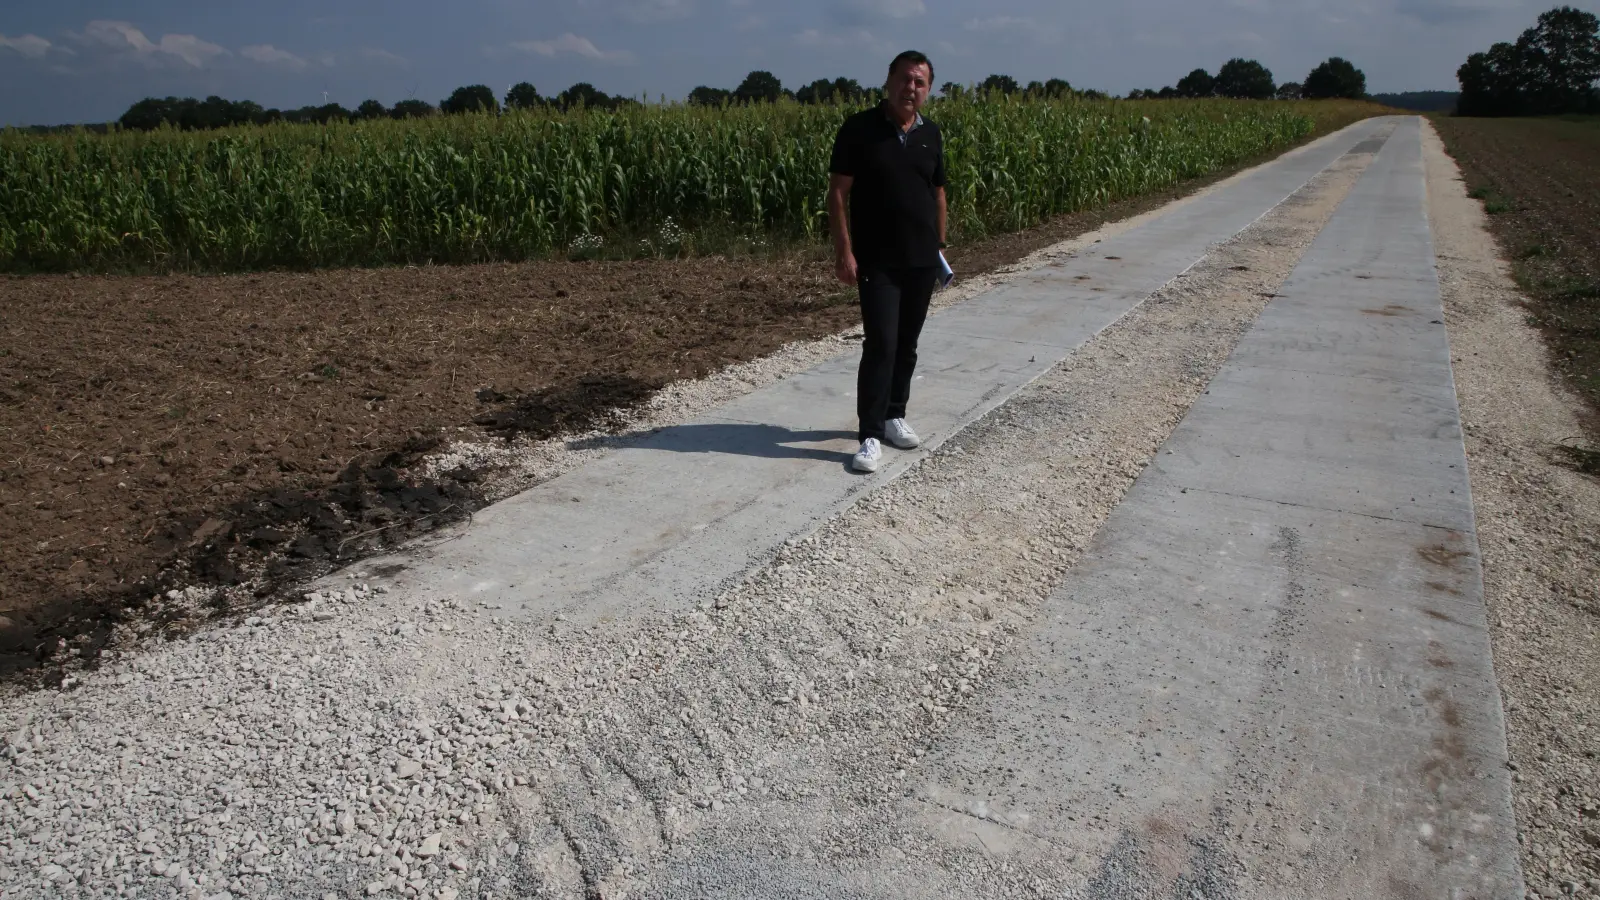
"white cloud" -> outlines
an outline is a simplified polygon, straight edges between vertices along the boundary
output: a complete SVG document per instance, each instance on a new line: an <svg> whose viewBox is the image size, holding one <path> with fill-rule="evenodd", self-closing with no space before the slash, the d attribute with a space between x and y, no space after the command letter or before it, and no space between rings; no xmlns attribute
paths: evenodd
<svg viewBox="0 0 1600 900"><path fill-rule="evenodd" d="M407 67L410 63L408 59L392 52L379 48L366 48L360 51L360 56L364 59L375 62L383 63L400 67Z"/></svg>
<svg viewBox="0 0 1600 900"><path fill-rule="evenodd" d="M150 62L178 60L197 68L218 56L228 55L228 51L216 44L205 41L192 34L164 34L158 42L153 42L139 29L127 22L108 20L96 20L88 23L81 38L85 42L116 52L129 52L137 58Z"/></svg>
<svg viewBox="0 0 1600 900"><path fill-rule="evenodd" d="M168 34L163 36L157 47L159 52L176 57L195 67L202 67L206 61L220 55L225 55L229 52L218 45L203 40L194 35L182 34Z"/></svg>
<svg viewBox="0 0 1600 900"><path fill-rule="evenodd" d="M923 0L833 0L833 11L835 16L846 22L859 23L911 18L927 13Z"/></svg>
<svg viewBox="0 0 1600 900"><path fill-rule="evenodd" d="M1062 37L1062 29L1060 25L1046 22L1042 23L1031 17L996 16L985 18L977 18L967 21L963 26L964 30L977 34L994 35L1028 39L1036 43L1054 43Z"/></svg>
<svg viewBox="0 0 1600 900"><path fill-rule="evenodd" d="M263 44L242 47L239 51L240 55L255 62L271 65L280 65L292 70L299 71L308 67L309 63L304 59L289 52L270 45Z"/></svg>
<svg viewBox="0 0 1600 900"><path fill-rule="evenodd" d="M623 17L634 23L649 23L689 17L695 12L694 0L631 0L621 4L620 11Z"/></svg>
<svg viewBox="0 0 1600 900"><path fill-rule="evenodd" d="M0 34L0 47L9 49L27 58L36 59L45 56L50 50L52 46L51 42L36 35L28 34L13 38Z"/></svg>
<svg viewBox="0 0 1600 900"><path fill-rule="evenodd" d="M546 57L568 54L603 62L622 63L631 61L634 55L624 50L603 51L588 39L568 32L553 40L513 42L510 46L516 50Z"/></svg>
<svg viewBox="0 0 1600 900"><path fill-rule="evenodd" d="M965 23L964 28L969 31L980 32L991 32L1021 30L1031 30L1038 27L1034 19L1025 17L999 16L980 19L972 19Z"/></svg>
<svg viewBox="0 0 1600 900"><path fill-rule="evenodd" d="M597 9L607 18L618 18L633 24L648 24L691 17L695 12L697 0L580 0L580 6Z"/></svg>
<svg viewBox="0 0 1600 900"><path fill-rule="evenodd" d="M1523 4L1517 0L1400 0L1396 8L1401 13L1429 24L1456 22L1480 18L1496 12L1516 10L1522 8Z"/></svg>
<svg viewBox="0 0 1600 900"><path fill-rule="evenodd" d="M824 32L817 29L807 29L794 36L794 42L800 46L815 49L834 49L854 46L877 47L880 42L871 32L863 28Z"/></svg>

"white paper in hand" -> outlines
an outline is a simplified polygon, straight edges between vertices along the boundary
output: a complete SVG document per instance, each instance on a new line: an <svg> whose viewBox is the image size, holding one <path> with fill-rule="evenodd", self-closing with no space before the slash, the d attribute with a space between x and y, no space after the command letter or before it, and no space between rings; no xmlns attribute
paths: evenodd
<svg viewBox="0 0 1600 900"><path fill-rule="evenodd" d="M948 263L942 251L939 251L939 280L942 287L948 287L953 280L954 276L953 270Z"/></svg>

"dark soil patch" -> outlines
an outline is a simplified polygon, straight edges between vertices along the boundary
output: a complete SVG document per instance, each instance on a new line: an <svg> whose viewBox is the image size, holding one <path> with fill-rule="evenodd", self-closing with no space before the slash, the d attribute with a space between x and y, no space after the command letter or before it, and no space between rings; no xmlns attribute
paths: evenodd
<svg viewBox="0 0 1600 900"><path fill-rule="evenodd" d="M1557 373L1589 403L1591 436L1600 437L1600 117L1549 119L1480 119L1441 117L1434 121L1447 148L1460 166L1472 196L1484 202L1491 228L1530 302L1527 310L1552 347Z"/></svg>
<svg viewBox="0 0 1600 900"><path fill-rule="evenodd" d="M479 401L502 404L498 408L475 417L472 422L488 431L508 437L519 435L542 439L566 432L585 430L596 425L605 413L629 409L646 400L666 382L657 380L647 380L627 375L600 374L581 377L576 384L557 389L538 390L514 399L489 388L478 393Z"/></svg>
<svg viewBox="0 0 1600 900"><path fill-rule="evenodd" d="M770 258L567 262L212 276L45 276L0 278L0 510L8 527L0 531L0 674L45 674L69 656L92 660L120 623L143 630L185 626L194 612L164 603L165 591L187 585L255 585L233 593L211 613L236 613L331 568L470 515L483 502L474 488L479 473L460 469L434 481L420 477L417 464L448 430L472 423L491 433L543 437L605 424L606 411L639 402L666 383L771 353L789 341L822 337L859 323L853 295L833 281L827 250L805 247ZM1153 208L1226 176L1236 169L1107 208L1060 217L1036 229L955 246L947 253L960 278L993 271L1045 246Z"/></svg>
<svg viewBox="0 0 1600 900"><path fill-rule="evenodd" d="M494 429L543 435L578 427L613 405L637 402L653 388L773 351L786 342L846 329L856 316L852 302L829 281L827 268L802 257L755 263L712 259L593 264L555 263L212 277L34 277L0 279L0 504L7 526L0 534L0 668L28 666L64 639L92 654L96 632L146 611L150 598L174 584L228 583L248 572L286 584L313 568L471 512L470 473L438 485L421 482L411 466L441 431L480 419ZM348 540L381 527L376 540Z"/></svg>

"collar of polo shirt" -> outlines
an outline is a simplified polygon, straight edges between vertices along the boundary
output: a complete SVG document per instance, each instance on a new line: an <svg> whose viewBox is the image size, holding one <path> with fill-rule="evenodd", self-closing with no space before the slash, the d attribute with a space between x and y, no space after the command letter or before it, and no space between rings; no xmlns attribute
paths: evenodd
<svg viewBox="0 0 1600 900"><path fill-rule="evenodd" d="M908 135L924 124L924 120L919 111L913 115L915 116L910 128L902 130L885 103L881 108L886 118L895 129L899 137L902 144L906 142Z"/></svg>

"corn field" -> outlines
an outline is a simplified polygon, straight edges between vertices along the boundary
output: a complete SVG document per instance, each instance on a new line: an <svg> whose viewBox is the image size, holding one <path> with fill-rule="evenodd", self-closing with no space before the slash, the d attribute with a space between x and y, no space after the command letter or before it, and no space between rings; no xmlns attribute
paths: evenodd
<svg viewBox="0 0 1600 900"><path fill-rule="evenodd" d="M832 139L849 108L787 104L719 109L666 105L605 112L536 112L319 126L278 125L218 131L48 135L0 134L0 271L211 270L513 260L642 242L653 252L678 253L699 229L735 229L787 239L819 239L827 234L825 192ZM1366 105L1216 101L940 100L924 111L945 131L952 236L959 239L1028 227L1050 217L1149 192L1290 146L1317 132L1373 113Z"/></svg>

